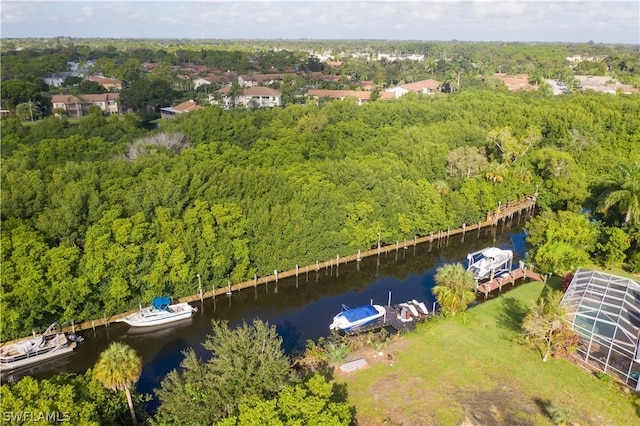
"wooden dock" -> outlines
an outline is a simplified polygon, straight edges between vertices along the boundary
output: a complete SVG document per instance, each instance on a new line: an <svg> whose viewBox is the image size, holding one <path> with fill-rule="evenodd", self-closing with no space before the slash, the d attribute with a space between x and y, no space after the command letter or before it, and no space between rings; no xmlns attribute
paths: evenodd
<svg viewBox="0 0 640 426"><path fill-rule="evenodd" d="M546 282L546 276L543 276L526 268L523 269L519 268L511 271L504 276L494 278L493 280L476 284L476 292L484 294L486 299L489 293L497 289L501 292L503 286L510 284L515 285L516 281L520 279L528 279L536 281L542 281Z"/></svg>
<svg viewBox="0 0 640 426"><path fill-rule="evenodd" d="M453 236L460 235L464 242L465 234L476 232L479 238L481 229L488 227L496 230L501 222L503 226L509 223L516 215L519 223L521 217L528 218L532 216L536 206L536 194L520 199L498 204L497 208L488 212L484 221L474 224L462 224L461 228L435 231L427 235L395 242L395 244L382 245L379 239L377 248L349 255L336 257L323 262L318 261L314 264L302 266L296 265L294 269L283 271L274 270L274 274L260 277L256 276L251 280L234 284L229 282L227 286L215 286L209 291L205 291L206 284L201 284L199 293L179 298L172 302L201 302L206 298L213 298L217 296L226 295L230 296L233 292L269 283L277 283L281 279L312 273L318 273L321 269L337 268L342 264L361 260L365 257L374 256L396 251L427 242L431 243L436 242L438 247L448 241ZM138 308L127 312L113 314L105 311L103 317L64 327L63 332L75 332L87 330L102 326L107 326L121 318L138 311ZM486 291L478 290L486 295L496 288L501 288L503 284L496 284L496 286ZM407 322L402 325L396 324L387 324L392 327L396 325L402 329L410 327ZM1 343L3 345L29 338L29 336L23 338ZM529 276L530 272L527 272L527 276L534 280L533 275ZM488 282L480 285L485 286Z"/></svg>
<svg viewBox="0 0 640 426"><path fill-rule="evenodd" d="M437 231L421 237L416 236L412 239L406 239L402 241L397 241L393 244L382 245L379 240L377 248L344 256L336 255L336 257L323 262L318 261L314 264L302 266L297 265L292 269L284 271L274 270L274 274L260 277L256 276L251 280L220 287L198 294L179 298L177 302L193 302L226 294L230 294L237 291L269 283L278 283L279 280L335 268L347 263L361 260L366 257L374 256L404 249L424 243L443 243L454 236L461 236L464 242L465 235L475 232L479 235L480 230L487 227L496 229L501 222L505 225L517 215L519 220L523 214L527 218L532 215L536 205L536 195L527 196L522 199L499 204L496 209L488 212L485 220L475 224L462 224L461 228Z"/></svg>

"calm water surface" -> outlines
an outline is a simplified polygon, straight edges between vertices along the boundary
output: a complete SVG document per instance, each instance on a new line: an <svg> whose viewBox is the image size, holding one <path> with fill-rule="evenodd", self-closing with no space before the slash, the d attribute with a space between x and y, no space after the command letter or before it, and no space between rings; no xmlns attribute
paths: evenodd
<svg viewBox="0 0 640 426"><path fill-rule="evenodd" d="M208 352L201 346L211 329L210 324L212 319L228 320L231 327L257 318L275 325L283 340L284 349L288 352L304 348L307 340L329 335L328 325L343 303L352 307L369 303L386 304L391 291L392 304L414 299L422 301L431 309L435 300L431 293L436 269L444 264L460 262L466 266L466 254L493 245L514 250L514 263L524 256L525 246L523 229L517 225L493 237L489 229L467 233L463 242L461 236L452 237L448 242L419 245L367 258L345 265L286 279L242 291L195 303L199 310L192 319L157 329L136 329L120 323L81 332L86 340L70 355L26 372L38 378L47 378L56 373L69 372L82 373L95 364L100 353L113 341L123 342L134 348L143 359L143 369L137 388L140 393L151 393L168 372L178 367L183 357L182 351L191 346L201 358L208 359ZM12 379L16 379L24 373L15 374Z"/></svg>

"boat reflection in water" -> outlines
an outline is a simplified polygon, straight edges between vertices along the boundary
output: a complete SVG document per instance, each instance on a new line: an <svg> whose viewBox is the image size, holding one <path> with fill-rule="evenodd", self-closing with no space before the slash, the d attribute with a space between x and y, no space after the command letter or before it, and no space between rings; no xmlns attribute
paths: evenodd
<svg viewBox="0 0 640 426"><path fill-rule="evenodd" d="M52 371L67 371L72 359L72 352L68 352L51 359L7 371L0 371L0 383L14 383L26 376L40 377L44 374L50 376Z"/></svg>
<svg viewBox="0 0 640 426"><path fill-rule="evenodd" d="M34 331L34 337L16 342L0 347L0 371L5 372L24 368L33 365L38 365L47 360L68 354L76 348L76 344L84 340L74 334L72 338L62 331L62 328L59 323L55 322L43 333L37 336Z"/></svg>
<svg viewBox="0 0 640 426"><path fill-rule="evenodd" d="M194 318L190 317L164 324L154 326L138 327L131 327L127 330L126 335L133 338L142 338L157 339L173 335L178 333L180 329L191 326Z"/></svg>

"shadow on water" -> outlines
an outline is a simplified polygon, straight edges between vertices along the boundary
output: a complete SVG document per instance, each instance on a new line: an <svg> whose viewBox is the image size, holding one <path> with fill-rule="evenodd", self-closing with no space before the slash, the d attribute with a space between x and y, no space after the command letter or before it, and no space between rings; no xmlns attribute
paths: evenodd
<svg viewBox="0 0 640 426"><path fill-rule="evenodd" d="M524 234L520 225L496 234L488 229L467 233L463 240L460 235L446 240L402 248L348 263L319 270L300 270L299 275L240 291L193 303L198 309L191 321L165 329L142 331L138 332L121 323L81 332L86 341L71 355L71 362L46 370L39 371L35 376L42 379L61 372L82 373L94 365L102 351L113 341L124 341L143 357L143 371L136 389L142 393L150 393L159 386L162 379L172 369L177 368L184 357L182 352L190 346L200 358L208 359L210 354L202 345L211 331L211 320L226 320L232 329L243 322L250 323L257 318L275 326L283 341L283 349L290 354L305 348L307 340L315 340L329 335L328 325L343 304L352 307L369 303L386 304L392 298L392 304L414 299L422 301L431 309L435 300L431 292L437 268L445 264L459 262L466 266L466 254L490 246L513 249L515 253L514 262L524 255ZM514 305L508 313L519 315L518 307ZM210 288L211 284L203 283L203 287Z"/></svg>

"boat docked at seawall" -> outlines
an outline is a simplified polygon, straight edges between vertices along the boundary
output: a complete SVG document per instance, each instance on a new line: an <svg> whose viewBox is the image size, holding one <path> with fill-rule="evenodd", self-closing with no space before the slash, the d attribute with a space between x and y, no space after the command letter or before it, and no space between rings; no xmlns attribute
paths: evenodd
<svg viewBox="0 0 640 426"><path fill-rule="evenodd" d="M62 330L58 323L53 323L45 332L40 335L35 335L34 337L0 347L0 371L10 371L28 366L34 364L41 363L52 358L64 355L73 351L76 347L81 338L76 338L76 340L71 340Z"/></svg>
<svg viewBox="0 0 640 426"><path fill-rule="evenodd" d="M467 255L468 265L467 269L473 272L475 281L490 279L508 272L512 269L513 254L513 250L503 250L496 247L490 247L469 254Z"/></svg>
<svg viewBox="0 0 640 426"><path fill-rule="evenodd" d="M387 312L384 306L370 304L372 305L365 305L353 308L350 308L345 305L342 305L343 310L341 312L334 316L333 320L329 327L333 331L340 331L349 332L357 328L365 326L383 317Z"/></svg>
<svg viewBox="0 0 640 426"><path fill-rule="evenodd" d="M197 309L185 302L174 304L170 304L170 298L166 297L158 297L153 299L152 304L145 308L141 308L140 311L119 319L116 321L126 323L133 327L151 327L170 323L190 318Z"/></svg>
<svg viewBox="0 0 640 426"><path fill-rule="evenodd" d="M384 328L391 328L399 332L413 330L416 324L426 320L431 316L425 304L414 299L406 302L395 305L382 306L378 305L366 305L351 309L343 304L343 311L336 315L329 327L331 331L350 335L368 332Z"/></svg>

